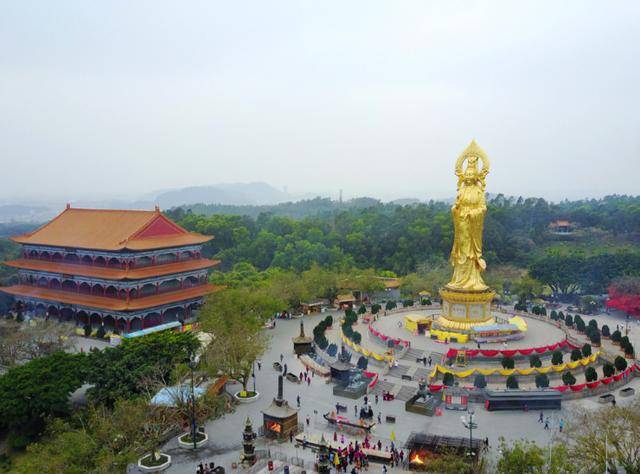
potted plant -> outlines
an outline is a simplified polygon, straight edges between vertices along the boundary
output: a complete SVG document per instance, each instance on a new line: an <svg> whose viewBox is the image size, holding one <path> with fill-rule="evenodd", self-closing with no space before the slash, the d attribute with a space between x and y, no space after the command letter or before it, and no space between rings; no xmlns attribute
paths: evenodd
<svg viewBox="0 0 640 474"><path fill-rule="evenodd" d="M603 373L605 377L609 377L613 376L615 372L615 368L612 364L608 363L605 363L603 366Z"/></svg>
<svg viewBox="0 0 640 474"><path fill-rule="evenodd" d="M596 331L592 331L590 335L589 336L591 342L594 347L600 347L601 345L601 338L600 333Z"/></svg>
<svg viewBox="0 0 640 474"><path fill-rule="evenodd" d="M583 358L582 352L581 350L576 348L571 351L571 353L570 357L571 361L577 361Z"/></svg>
<svg viewBox="0 0 640 474"><path fill-rule="evenodd" d="M602 338L603 337L607 339L610 337L610 330L608 326L609 325L603 325L601 329Z"/></svg>
<svg viewBox="0 0 640 474"><path fill-rule="evenodd" d="M333 321L333 317L330 315L328 315L324 320L325 329L329 329L332 327Z"/></svg>
<svg viewBox="0 0 640 474"><path fill-rule="evenodd" d="M175 412L165 407L151 407L150 405L147 421L144 425L142 440L143 440L148 454L146 454L138 459L138 469L143 472L158 472L163 471L169 468L173 458L168 454L160 452L158 447L162 442L168 432L175 428L178 423Z"/></svg>
<svg viewBox="0 0 640 474"><path fill-rule="evenodd" d="M507 377L506 382L506 387L509 389L518 389L519 387L519 383L517 378L515 375L511 375Z"/></svg>
<svg viewBox="0 0 640 474"><path fill-rule="evenodd" d="M537 354L532 354L529 358L530 367L533 368L537 368L542 366L542 362L539 355Z"/></svg>
<svg viewBox="0 0 640 474"><path fill-rule="evenodd" d="M617 370L621 372L627 369L627 362L625 358L621 356L617 356L614 360L614 365Z"/></svg>
<svg viewBox="0 0 640 474"><path fill-rule="evenodd" d="M167 454L157 451L153 451L153 452L142 457L138 461L138 469L143 472L149 473L156 472L160 472L168 469L171 465L172 460L171 455Z"/></svg>
<svg viewBox="0 0 640 474"><path fill-rule="evenodd" d="M504 356L501 361L501 363L504 369L512 369L515 367L515 363L514 359L510 357Z"/></svg>
<svg viewBox="0 0 640 474"><path fill-rule="evenodd" d="M448 372L446 372L443 377L443 385L450 387L453 386L454 382L454 377L452 373Z"/></svg>
<svg viewBox="0 0 640 474"><path fill-rule="evenodd" d="M547 375L545 374L537 374L535 378L536 387L539 388L548 388L549 386L549 379Z"/></svg>
<svg viewBox="0 0 640 474"><path fill-rule="evenodd" d="M487 384L486 377L482 374L476 374L475 378L474 379L474 387L481 389L482 389L486 388Z"/></svg>
<svg viewBox="0 0 640 474"><path fill-rule="evenodd" d="M552 365L559 365L563 363L563 355L561 351L555 350L552 354Z"/></svg>
<svg viewBox="0 0 640 474"><path fill-rule="evenodd" d="M592 354L592 349L590 344L586 343L585 343L582 348L582 353L585 358L591 356Z"/></svg>
<svg viewBox="0 0 640 474"><path fill-rule="evenodd" d="M622 339L621 333L618 329L611 334L611 340L615 346L620 344L621 337Z"/></svg>
<svg viewBox="0 0 640 474"><path fill-rule="evenodd" d="M634 349L632 344L630 343L628 343L624 348L625 357L629 359L633 359L634 355Z"/></svg>
<svg viewBox="0 0 640 474"><path fill-rule="evenodd" d="M562 378L564 385L573 385L576 383L576 379L570 371L567 371L563 373Z"/></svg>
<svg viewBox="0 0 640 474"><path fill-rule="evenodd" d="M244 390L244 389L234 393L234 399L240 403L252 403L260 398L260 392L256 391Z"/></svg>
<svg viewBox="0 0 640 474"><path fill-rule="evenodd" d="M598 376L597 372L594 368L590 366L585 371L585 378L586 382L592 382L597 380Z"/></svg>
<svg viewBox="0 0 640 474"><path fill-rule="evenodd" d="M185 449L198 449L208 444L209 436L204 432L203 428L196 431L196 437L195 448L194 445L193 438L191 432L184 433L178 437L178 444L180 448Z"/></svg>

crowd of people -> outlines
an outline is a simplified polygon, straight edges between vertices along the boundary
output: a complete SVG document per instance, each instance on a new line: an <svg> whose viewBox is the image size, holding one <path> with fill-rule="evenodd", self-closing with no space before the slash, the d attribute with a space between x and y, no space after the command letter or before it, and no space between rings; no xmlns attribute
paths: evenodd
<svg viewBox="0 0 640 474"><path fill-rule="evenodd" d="M380 452L376 457L386 457L389 461L390 467L403 465L405 453L402 449L398 450L392 441L390 446L385 446L383 451L383 445L381 441L373 442L367 434L361 443L350 441L347 446L332 449L330 456L330 461L339 473L341 469L345 474L351 466L350 474L356 474L362 471L367 471L369 466L369 457L364 450L376 450ZM345 442L344 436L341 434L341 445ZM334 432L334 441L337 441L337 434Z"/></svg>

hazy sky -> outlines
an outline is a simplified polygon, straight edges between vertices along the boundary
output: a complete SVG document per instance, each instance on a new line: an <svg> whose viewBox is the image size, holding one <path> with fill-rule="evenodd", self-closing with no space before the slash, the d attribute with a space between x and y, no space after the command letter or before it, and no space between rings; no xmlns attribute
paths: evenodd
<svg viewBox="0 0 640 474"><path fill-rule="evenodd" d="M324 192L383 197L441 197L454 195L453 165L457 156L474 137L493 160L487 191L561 199L619 193L640 193L640 1L510 1L506 2L350 1L120 1L8 0L0 3L0 198L54 196L65 199L143 194L155 189L226 182L264 181L292 192Z"/></svg>

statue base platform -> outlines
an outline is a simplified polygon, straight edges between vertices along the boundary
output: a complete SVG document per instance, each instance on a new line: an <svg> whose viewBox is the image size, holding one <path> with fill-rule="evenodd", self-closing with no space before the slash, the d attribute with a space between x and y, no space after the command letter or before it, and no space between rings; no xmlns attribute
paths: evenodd
<svg viewBox="0 0 640 474"><path fill-rule="evenodd" d="M442 306L443 312L441 318L455 322L467 324L470 326L479 325L493 319L491 312L491 303L496 293L490 289L479 291L453 289L446 286L439 291L442 298Z"/></svg>

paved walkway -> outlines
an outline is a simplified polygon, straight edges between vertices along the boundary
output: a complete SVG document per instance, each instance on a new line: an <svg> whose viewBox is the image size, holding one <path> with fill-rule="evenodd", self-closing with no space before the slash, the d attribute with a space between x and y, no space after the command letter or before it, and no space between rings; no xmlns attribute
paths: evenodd
<svg viewBox="0 0 640 474"><path fill-rule="evenodd" d="M252 421L255 431L262 423L262 410L270 404L277 391L276 371L272 367L272 362L279 361L281 353L289 370L294 373L302 371L302 367L293 354L291 338L299 333L299 320L278 321L275 329L270 331L272 338L270 347L263 357L262 371L257 372L256 388L262 395L256 403L237 405L234 412L206 424L206 430L210 438L210 446L194 454L179 449L174 438L162 449L174 456L174 462L168 473L194 473L197 465L201 461L210 460L223 465L229 470L233 462L237 462L241 448L241 431L247 415ZM379 403L373 407L376 414L381 413L384 422L374 428L373 436L382 440L385 445L389 444L393 432L396 445L403 446L411 431L417 431L456 436L469 436L460 419L461 412L443 410L442 416L429 417L406 413L401 399L383 403L381 396ZM354 407L362 404L361 400L338 399L332 395L332 386L319 377L314 377L310 386L284 381L285 398L295 407L297 395L301 398L299 421L304 422L308 416L310 424L304 431L315 434L326 433L332 437L333 432L321 415L331 410L337 401L348 406L347 416L353 417ZM480 438L488 437L493 450L500 436L510 440L525 438L546 446L552 435L537 422L538 413L510 412L487 412L480 404L475 407L478 429L473 436ZM592 398L563 402L563 409L552 413L552 427L556 428L560 419L569 419L573 410L595 409L601 406ZM313 455L287 443L266 445L258 445L258 449L270 449L273 455L290 458L297 456L312 463ZM305 317L305 330L308 335L317 323L328 314L334 314L334 320L341 316L335 313L327 313ZM417 386L414 382L402 381L390 374L381 386L402 385L397 390L402 394L402 386ZM411 356L406 356L400 363L399 371L420 370L420 365L411 360ZM394 415L398 419L395 424L384 423L385 415ZM640 393L640 378L635 378L630 384ZM548 338L553 342L563 338L554 333ZM619 405L625 405L632 400L619 398ZM429 349L437 350L442 346L438 345ZM359 325L360 333L365 326Z"/></svg>

